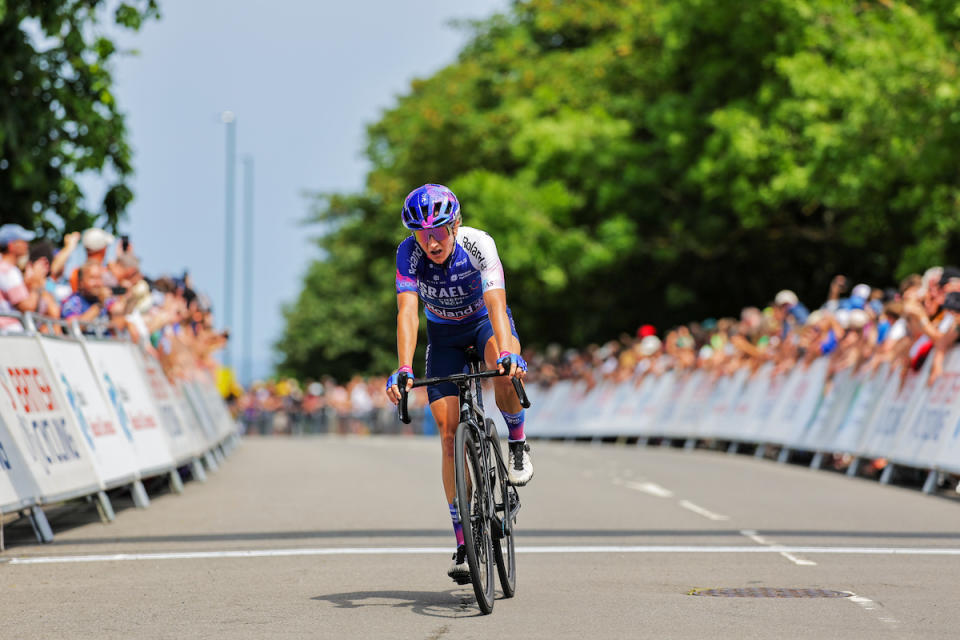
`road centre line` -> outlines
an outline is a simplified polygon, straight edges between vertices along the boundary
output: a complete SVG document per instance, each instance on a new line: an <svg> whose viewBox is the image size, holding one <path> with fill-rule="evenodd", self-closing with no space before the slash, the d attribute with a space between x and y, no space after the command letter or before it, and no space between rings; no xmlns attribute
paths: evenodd
<svg viewBox="0 0 960 640"><path fill-rule="evenodd" d="M394 555L449 554L449 547L335 547L331 548L303 548L155 553L124 553L99 555L14 557L0 560L0 564L23 565L163 560L181 560L351 555ZM625 553L680 554L759 554L768 553L860 555L951 556L960 556L960 548L916 547L811 547L757 546L627 545L585 545L581 546L539 546L517 547L516 552L528 554Z"/></svg>
<svg viewBox="0 0 960 640"><path fill-rule="evenodd" d="M729 516L717 514L686 500L682 500L678 503L682 508L686 509L713 521L725 521L730 519Z"/></svg>
<svg viewBox="0 0 960 640"><path fill-rule="evenodd" d="M817 563L797 557L780 545L769 541L758 535L756 530L741 530L741 534L749 538L759 544L763 545L772 550L778 551L780 555L799 566L816 566Z"/></svg>
<svg viewBox="0 0 960 640"><path fill-rule="evenodd" d="M673 492L652 482L646 482L640 483L638 482L628 481L623 484L629 488L661 498L670 498L674 496Z"/></svg>
<svg viewBox="0 0 960 640"><path fill-rule="evenodd" d="M851 594L849 600L858 605L867 611L874 611L879 607L876 603L870 599L856 594L852 592L847 592ZM880 621L892 626L895 626L899 624L898 620L890 616L880 616Z"/></svg>

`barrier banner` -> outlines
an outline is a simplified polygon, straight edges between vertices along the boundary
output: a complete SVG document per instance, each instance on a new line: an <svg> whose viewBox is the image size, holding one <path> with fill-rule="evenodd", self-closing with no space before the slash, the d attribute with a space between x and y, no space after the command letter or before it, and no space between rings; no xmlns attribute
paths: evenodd
<svg viewBox="0 0 960 640"><path fill-rule="evenodd" d="M802 440L807 427L819 408L823 398L823 390L829 363L826 358L820 358L806 367L801 364L797 365L791 374L781 401L769 424L767 441L792 448Z"/></svg>
<svg viewBox="0 0 960 640"><path fill-rule="evenodd" d="M949 413L943 417L943 424L939 433L940 447L935 453L933 467L960 473L960 388L958 388L958 373L960 373L960 353L955 349L950 352L944 367L944 378L950 373L948 381L934 394L938 402L942 399L951 405ZM939 379L935 385L939 385ZM935 420L940 416L934 416Z"/></svg>
<svg viewBox="0 0 960 640"><path fill-rule="evenodd" d="M865 430L859 453L868 457L887 458L895 451L895 444L899 437L901 431L911 418L914 409L926 394L926 386L924 382L929 374L929 369L932 359L928 358L920 372L910 370L903 380L901 370L894 368L889 376L880 397L880 402Z"/></svg>
<svg viewBox="0 0 960 640"><path fill-rule="evenodd" d="M4 336L0 355L0 403L3 419L14 446L19 449L39 491L38 502L54 502L99 491L102 487L90 455L92 434L81 432L69 408L68 403L47 364L44 355L35 337L24 336Z"/></svg>
<svg viewBox="0 0 960 640"><path fill-rule="evenodd" d="M929 468L935 466L941 448L951 435L960 416L960 353L954 350L947 354L942 373L932 386L923 385L925 398L919 402L916 410L900 434L889 457L894 462L917 467Z"/></svg>
<svg viewBox="0 0 960 640"><path fill-rule="evenodd" d="M194 383L199 393L199 398L204 404L217 434L217 443L221 442L237 431L236 426L217 390L212 376L207 371L196 371Z"/></svg>
<svg viewBox="0 0 960 640"><path fill-rule="evenodd" d="M555 437L554 431L557 412L564 390L571 386L570 381L559 381L545 390L541 388L538 391L539 403L532 406L532 411L528 420L529 426L524 429L533 435L545 437Z"/></svg>
<svg viewBox="0 0 960 640"><path fill-rule="evenodd" d="M618 404L621 399L621 385L612 381L602 381L587 395L583 402L583 408L579 415L583 415L582 423L583 427L583 435L596 437L615 436L616 432L612 425L614 415Z"/></svg>
<svg viewBox="0 0 960 640"><path fill-rule="evenodd" d="M855 387L851 403L845 415L834 432L827 437L828 446L824 444L824 450L828 449L835 453L850 454L859 454L861 450L861 443L864 439L866 430L878 407L880 395L886 387L890 371L889 363L883 363L875 371L859 374L854 378Z"/></svg>
<svg viewBox="0 0 960 640"><path fill-rule="evenodd" d="M726 380L725 388L721 390L718 384L718 389L701 425L700 437L706 437L732 440L737 438L739 430L742 424L738 418L741 400L748 389L749 369L740 369L731 376L723 376L721 380ZM743 407L744 414L747 408Z"/></svg>
<svg viewBox="0 0 960 640"><path fill-rule="evenodd" d="M137 348L132 348L132 353L143 374L163 426L167 433L172 454L178 466L202 454L205 449L203 435L196 430L195 424L187 420L178 405L177 398L161 367L154 357Z"/></svg>
<svg viewBox="0 0 960 640"><path fill-rule="evenodd" d="M790 373L778 373L775 367L771 366L768 383L765 388L763 397L756 405L755 412L752 416L752 438L759 443L766 443L771 442L769 435L769 426L777 409L792 381Z"/></svg>
<svg viewBox="0 0 960 640"><path fill-rule="evenodd" d="M674 438L687 438L697 431L701 422L705 420L705 415L715 391L715 385L710 379L708 372L699 370L690 373L683 386L683 390L677 400L672 423L662 425L664 435Z"/></svg>
<svg viewBox="0 0 960 640"><path fill-rule="evenodd" d="M88 339L83 343L98 380L107 396L123 429L132 433L140 474L145 477L169 471L174 467L174 461L170 448L170 443L148 390L146 381L133 356L134 344Z"/></svg>
<svg viewBox="0 0 960 640"><path fill-rule="evenodd" d="M184 382L184 387L187 391L187 396L191 403L199 420L206 425L206 429L209 434L211 439L210 444L214 446L219 443L221 439L220 428L208 404L204 393L199 384L196 380L189 380Z"/></svg>
<svg viewBox="0 0 960 640"><path fill-rule="evenodd" d="M624 390L622 400L611 418L612 426L619 433L625 435L639 435L643 429L643 420L642 409L651 402L651 398L659 383L659 377L647 374L638 381L632 380L623 383Z"/></svg>
<svg viewBox="0 0 960 640"><path fill-rule="evenodd" d="M656 436L673 437L671 433L680 405L690 385L691 371L674 371L670 377L671 383L666 389L661 390L658 394L662 400L658 409L656 418L651 426L651 433Z"/></svg>
<svg viewBox="0 0 960 640"><path fill-rule="evenodd" d="M175 389L181 409L181 413L201 434L206 448L211 448L217 444L217 434L208 417L198 409L197 405L199 401L193 397L194 391L190 385L184 380L177 380Z"/></svg>
<svg viewBox="0 0 960 640"><path fill-rule="evenodd" d="M7 419L12 412L8 410L5 402L0 397L0 514L14 511L27 506L31 506L40 495L40 491L18 448L15 444L9 429Z"/></svg>
<svg viewBox="0 0 960 640"><path fill-rule="evenodd" d="M811 451L833 450L832 444L836 431L848 413L860 382L858 377L849 369L845 369L836 373L824 393L823 400L815 416L807 429L804 437L797 443L796 448Z"/></svg>
<svg viewBox="0 0 960 640"><path fill-rule="evenodd" d="M91 367L81 344L73 340L53 337L42 337L38 339L77 423L86 435L98 476L106 488L127 484L137 479L139 466L131 430L118 419Z"/></svg>
<svg viewBox="0 0 960 640"><path fill-rule="evenodd" d="M742 393L734 404L730 427L727 434L730 439L739 442L746 442L755 440L761 429L761 421L759 416L762 407L767 398L767 391L771 384L774 365L770 363L764 363L746 380Z"/></svg>

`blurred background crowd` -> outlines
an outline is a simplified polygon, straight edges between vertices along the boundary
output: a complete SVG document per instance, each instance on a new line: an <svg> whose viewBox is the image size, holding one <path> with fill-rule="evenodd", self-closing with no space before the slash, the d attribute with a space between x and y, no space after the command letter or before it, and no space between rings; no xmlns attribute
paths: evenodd
<svg viewBox="0 0 960 640"><path fill-rule="evenodd" d="M65 336L77 332L126 338L142 344L157 356L169 378L177 378L198 364L212 373L218 367L212 355L224 346L229 337L227 331L215 331L209 298L196 291L189 275L150 277L141 272L140 262L128 237L116 238L99 227L66 234L62 246L58 246L17 224L0 225L0 332L22 332L33 322L39 332Z"/></svg>
<svg viewBox="0 0 960 640"><path fill-rule="evenodd" d="M527 380L545 388L560 380L582 380L590 387L603 380L615 382L640 381L647 375L659 375L669 370L704 369L717 376L731 375L746 367L753 373L766 363L774 363L774 374L782 374L799 365L809 365L816 358L829 358L828 382L840 369L876 369L881 363L890 363L903 376L932 359L927 382L931 384L942 372L944 356L958 336L957 315L960 311L960 268L939 266L905 278L895 287L878 287L865 283L853 284L842 274L833 278L825 299L819 306L804 304L792 290L782 290L765 306L745 307L738 317L709 318L672 328L661 334L653 325L643 325L632 333L581 349L566 349L554 343L541 350L524 348L524 356L531 367ZM320 381L309 380L302 384L291 378L255 384L246 392L239 390L235 408L249 433L380 433L400 429L393 409L383 393L385 378L353 378L344 385L328 376ZM423 416L423 397L416 397L416 405Z"/></svg>

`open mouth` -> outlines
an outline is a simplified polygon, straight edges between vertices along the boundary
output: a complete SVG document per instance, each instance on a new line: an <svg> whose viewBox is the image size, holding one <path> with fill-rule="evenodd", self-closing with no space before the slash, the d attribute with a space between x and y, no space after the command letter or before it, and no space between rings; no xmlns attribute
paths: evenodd
<svg viewBox="0 0 960 640"><path fill-rule="evenodd" d="M432 250L429 253L430 256L436 258L440 257L443 252L443 248L440 248Z"/></svg>

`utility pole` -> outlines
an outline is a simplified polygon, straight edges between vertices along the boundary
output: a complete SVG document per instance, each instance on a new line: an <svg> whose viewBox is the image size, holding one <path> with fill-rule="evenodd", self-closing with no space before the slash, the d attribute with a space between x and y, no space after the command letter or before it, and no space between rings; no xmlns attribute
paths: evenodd
<svg viewBox="0 0 960 640"><path fill-rule="evenodd" d="M225 327L232 330L234 250L233 244L234 236L234 210L236 151L236 115L231 111L224 111L221 115L221 120L226 126L226 181L225 204L225 254L224 277L224 299L223 319ZM228 340L224 350L223 365L229 369L232 365L232 340Z"/></svg>
<svg viewBox="0 0 960 640"><path fill-rule="evenodd" d="M253 319L253 306L254 294L253 275L254 251L253 242L254 220L254 161L251 156L246 155L243 162L244 170L244 215L243 294L242 366L241 383L249 386L253 382L252 365Z"/></svg>

